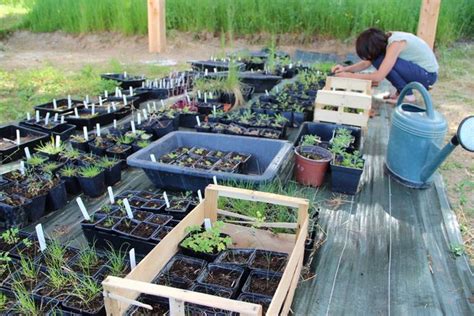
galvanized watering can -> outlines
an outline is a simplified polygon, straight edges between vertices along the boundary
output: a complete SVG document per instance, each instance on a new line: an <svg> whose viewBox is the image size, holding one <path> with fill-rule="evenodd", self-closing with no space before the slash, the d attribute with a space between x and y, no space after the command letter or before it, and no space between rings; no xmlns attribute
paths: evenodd
<svg viewBox="0 0 474 316"><path fill-rule="evenodd" d="M430 185L432 176L436 170L455 148L460 144L464 149L474 152L474 116L467 117L461 123L456 134L447 145L441 148L448 128L446 120L441 114L435 111L428 91L419 82L414 82L407 85L400 94L397 105L393 113L386 159L386 169L396 180L409 187L418 188L425 188ZM406 93L411 89L418 90L423 97L426 109L412 104L402 103Z"/></svg>

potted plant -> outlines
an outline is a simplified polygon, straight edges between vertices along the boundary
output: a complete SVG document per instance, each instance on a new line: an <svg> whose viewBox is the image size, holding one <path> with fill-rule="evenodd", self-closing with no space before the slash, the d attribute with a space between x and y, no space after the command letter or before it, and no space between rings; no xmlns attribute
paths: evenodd
<svg viewBox="0 0 474 316"><path fill-rule="evenodd" d="M22 257L19 262L19 269L8 278L5 282L4 286L14 289L18 284L22 284L29 292L33 291L46 277L41 269L41 267L32 261L27 258Z"/></svg>
<svg viewBox="0 0 474 316"><path fill-rule="evenodd" d="M72 135L70 138L70 143L73 148L83 152L88 152L89 150L88 140L86 140L83 136L77 135ZM91 140L90 138L89 142Z"/></svg>
<svg viewBox="0 0 474 316"><path fill-rule="evenodd" d="M70 148L72 149L67 149L63 152L60 155L60 161L66 163L77 164L81 156L81 152L78 150L74 148Z"/></svg>
<svg viewBox="0 0 474 316"><path fill-rule="evenodd" d="M177 254L169 260L169 261L165 266L162 271L162 275L168 276L180 279L184 279L190 283L196 281L196 280L205 268L208 263L204 260L200 259L186 256L185 255Z"/></svg>
<svg viewBox="0 0 474 316"><path fill-rule="evenodd" d="M105 182L106 186L112 186L118 182L121 181L121 161L117 159L110 157L105 156L100 159L97 165L101 168L103 168L105 173L104 175L105 177Z"/></svg>
<svg viewBox="0 0 474 316"><path fill-rule="evenodd" d="M98 136L96 138L92 140L88 143L90 151L94 154L101 156L105 155L105 153L106 149L112 146L113 144L110 140L104 137Z"/></svg>
<svg viewBox="0 0 474 316"><path fill-rule="evenodd" d="M249 275L245 283L242 288L242 293L247 294L259 294L268 297L272 297L277 289L281 279L282 275L281 273L277 273L261 270L252 270Z"/></svg>
<svg viewBox="0 0 474 316"><path fill-rule="evenodd" d="M212 286L220 287L228 289L232 291L232 297L236 294L240 287L245 271L245 269L239 266L231 265L227 265L214 263L210 263L204 271L204 272L200 274L197 280L197 284Z"/></svg>
<svg viewBox="0 0 474 316"><path fill-rule="evenodd" d="M35 170L40 168L42 164L48 160L48 158L40 155L34 154L28 159L26 161L25 165L29 168L35 169Z"/></svg>
<svg viewBox="0 0 474 316"><path fill-rule="evenodd" d="M86 276L94 276L103 266L107 264L108 260L105 255L98 254L95 247L86 247L80 251L78 255L73 259L70 265L71 269L77 273L82 274Z"/></svg>
<svg viewBox="0 0 474 316"><path fill-rule="evenodd" d="M105 310L102 293L102 287L100 283L95 280L91 277L81 277L79 281L74 286L70 294L63 303L63 305L65 308L78 314L89 315L89 316L96 315L104 315Z"/></svg>
<svg viewBox="0 0 474 316"><path fill-rule="evenodd" d="M78 172L78 180L84 193L88 196L93 198L101 196L105 192L106 188L105 183L105 171L99 167L90 165L92 166L81 167Z"/></svg>
<svg viewBox="0 0 474 316"><path fill-rule="evenodd" d="M232 239L228 236L221 233L224 222L218 221L214 223L213 227L207 230L203 230L201 226L191 226L187 228L188 236L178 245L184 254L204 259L210 262L214 261L220 253L222 251L227 249L232 243Z"/></svg>
<svg viewBox="0 0 474 316"><path fill-rule="evenodd" d="M60 153L62 153L65 149L65 145L66 144L62 143L59 145L56 144L54 138L52 138L51 142L49 142L45 144L41 144L35 148L36 151L48 157L48 159L54 161L58 159Z"/></svg>
<svg viewBox="0 0 474 316"><path fill-rule="evenodd" d="M363 170L365 161L362 157L362 154L358 151L354 151L353 153L336 151L333 147L334 152L336 152L335 157L331 163L331 169L332 191L353 195L357 192L358 187Z"/></svg>
<svg viewBox="0 0 474 316"><path fill-rule="evenodd" d="M298 146L295 150L296 157L294 173L295 173L296 181L304 185L308 185L318 187L323 183L325 175L333 155L327 150L318 146Z"/></svg>
<svg viewBox="0 0 474 316"><path fill-rule="evenodd" d="M45 188L48 192L46 198L46 209L48 212L55 211L61 208L67 204L67 194L65 182L58 177L54 176L50 173L44 175L44 180L43 185L44 183Z"/></svg>
<svg viewBox="0 0 474 316"><path fill-rule="evenodd" d="M78 171L76 167L72 165L66 165L66 166L62 168L60 172L60 176L65 182L66 189L67 193L71 194L72 195L76 195L80 193L81 192L81 188L79 182L77 178Z"/></svg>

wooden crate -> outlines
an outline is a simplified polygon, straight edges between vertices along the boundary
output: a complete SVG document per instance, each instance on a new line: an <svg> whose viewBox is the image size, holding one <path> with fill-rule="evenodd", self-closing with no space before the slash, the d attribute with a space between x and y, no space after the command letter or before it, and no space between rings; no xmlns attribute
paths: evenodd
<svg viewBox="0 0 474 316"><path fill-rule="evenodd" d="M275 234L265 230L233 224L225 224L223 232L232 236L234 247L239 248L245 247L281 251L289 254L288 262L279 285L274 295L266 315L288 315L303 264L304 246L308 231L309 220L308 213L308 201L303 199L216 185L209 185L206 189L206 198L175 227L137 266L131 273L124 278L120 278L109 276L102 282L107 315L123 315L134 301L141 293L168 298L170 305L170 315L185 315L185 302L192 303L239 313L243 315L262 315L262 309L261 305L238 301L190 291L149 283L155 278L172 256L178 252L178 245L187 234L185 229L191 225L201 225L206 217L215 222L218 215L237 217L244 221L253 219L223 210L218 210L218 198L223 197L269 203L298 209L298 218L297 223L260 223L264 226L292 228L296 229L296 234Z"/></svg>
<svg viewBox="0 0 474 316"><path fill-rule="evenodd" d="M315 103L314 117L314 121L318 121L357 126L362 127L367 127L372 102L371 89L371 81L367 80L354 79L350 78L328 77L326 81L326 85L324 89L318 91ZM350 110L355 111L363 110L357 114L349 112Z"/></svg>

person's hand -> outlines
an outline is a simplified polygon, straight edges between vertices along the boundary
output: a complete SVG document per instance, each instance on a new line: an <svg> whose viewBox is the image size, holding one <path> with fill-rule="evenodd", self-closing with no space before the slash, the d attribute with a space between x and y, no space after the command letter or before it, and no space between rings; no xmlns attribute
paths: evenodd
<svg viewBox="0 0 474 316"><path fill-rule="evenodd" d="M332 67L331 71L336 74L340 72L344 72L345 67L344 66L337 64L339 65L337 65L333 67Z"/></svg>
<svg viewBox="0 0 474 316"><path fill-rule="evenodd" d="M355 74L348 72L339 72L334 75L337 77L353 78L355 77L353 75Z"/></svg>

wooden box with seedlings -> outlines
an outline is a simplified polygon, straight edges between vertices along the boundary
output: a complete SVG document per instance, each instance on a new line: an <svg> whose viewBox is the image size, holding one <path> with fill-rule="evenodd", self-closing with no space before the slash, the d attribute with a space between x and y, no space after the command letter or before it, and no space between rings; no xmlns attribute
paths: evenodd
<svg viewBox="0 0 474 316"><path fill-rule="evenodd" d="M363 127L367 127L372 102L371 81L349 78L327 77L324 89L318 91L315 103L314 117L314 121L328 122Z"/></svg>
<svg viewBox="0 0 474 316"><path fill-rule="evenodd" d="M305 245L309 227L308 200L261 192L215 185L211 185L206 188L205 199L176 226L125 278L109 277L103 282L105 304L108 315L121 315L127 313L132 315L145 314L155 315L168 313L174 315L219 313L219 315L232 315L237 312L243 315L267 315L288 314L303 265ZM268 222L264 215L256 211L255 216L249 216L219 208L232 205L227 201L241 201L272 206L277 210L281 207L294 209L295 222ZM277 230L269 231L270 227Z"/></svg>

